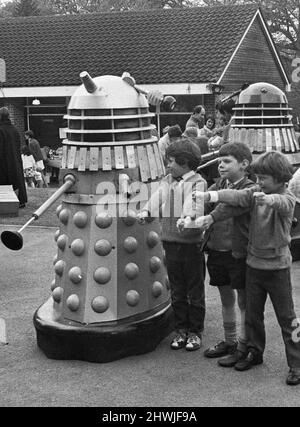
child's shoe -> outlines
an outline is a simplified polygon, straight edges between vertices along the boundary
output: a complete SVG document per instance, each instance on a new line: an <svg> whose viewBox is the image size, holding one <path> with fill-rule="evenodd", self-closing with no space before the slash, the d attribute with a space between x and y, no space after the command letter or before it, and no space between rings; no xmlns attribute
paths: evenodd
<svg viewBox="0 0 300 427"><path fill-rule="evenodd" d="M291 386L295 386L300 384L300 369L298 368L291 368L286 381L286 384Z"/></svg>
<svg viewBox="0 0 300 427"><path fill-rule="evenodd" d="M194 333L189 333L188 336L186 346L186 350L189 351L194 351L200 349L201 345L202 345L202 341L200 336Z"/></svg>
<svg viewBox="0 0 300 427"><path fill-rule="evenodd" d="M235 368L235 370L242 372L242 371L246 371L250 369L254 366L261 365L263 362L263 355L253 349L251 349L245 358L236 363Z"/></svg>
<svg viewBox="0 0 300 427"><path fill-rule="evenodd" d="M170 345L173 350L178 350L184 348L187 342L187 333L184 331L179 331L174 338L171 343L171 345Z"/></svg>
<svg viewBox="0 0 300 427"><path fill-rule="evenodd" d="M223 341L208 349L204 352L204 356L208 358L218 358L231 354L236 350L237 344L238 343L233 344L229 344Z"/></svg>
<svg viewBox="0 0 300 427"><path fill-rule="evenodd" d="M237 363L245 359L247 355L247 353L236 350L233 354L226 356L218 360L218 364L222 367L226 368L230 368L234 367Z"/></svg>

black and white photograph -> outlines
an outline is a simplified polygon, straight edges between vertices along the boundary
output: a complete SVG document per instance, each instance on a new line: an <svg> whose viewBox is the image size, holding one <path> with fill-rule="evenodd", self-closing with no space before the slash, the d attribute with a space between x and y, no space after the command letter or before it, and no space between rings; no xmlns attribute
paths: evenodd
<svg viewBox="0 0 300 427"><path fill-rule="evenodd" d="M90 408L87 425L167 423L197 424L203 420L202 408L300 407L300 0L0 0L0 371L0 408ZM70 423L78 423L75 411L67 414Z"/></svg>

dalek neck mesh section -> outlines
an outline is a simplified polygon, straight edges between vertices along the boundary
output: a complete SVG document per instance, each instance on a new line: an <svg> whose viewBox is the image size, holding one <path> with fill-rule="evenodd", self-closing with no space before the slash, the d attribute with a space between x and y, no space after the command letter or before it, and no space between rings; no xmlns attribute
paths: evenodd
<svg viewBox="0 0 300 427"><path fill-rule="evenodd" d="M67 136L69 143L81 144L82 145L97 144L101 145L124 142L139 142L149 141L152 136L152 129L151 120L154 115L149 112L148 108L128 108L126 109L88 109L90 110L69 109L66 117L68 120Z"/></svg>
<svg viewBox="0 0 300 427"><path fill-rule="evenodd" d="M266 104L237 104L233 110L235 111L232 121L232 127L249 127L253 128L258 127L262 128L269 127L289 127L293 126L292 121L291 110L287 104L264 103Z"/></svg>

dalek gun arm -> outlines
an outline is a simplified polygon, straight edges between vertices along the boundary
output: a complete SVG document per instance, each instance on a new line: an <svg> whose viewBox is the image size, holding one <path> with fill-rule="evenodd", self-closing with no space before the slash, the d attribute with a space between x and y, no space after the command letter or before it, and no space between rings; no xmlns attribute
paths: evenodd
<svg viewBox="0 0 300 427"><path fill-rule="evenodd" d="M176 105L176 100L174 97L170 96L165 96L160 92L158 90L148 91L137 85L136 84L135 79L128 72L124 72L122 76L122 80L126 82L128 84L136 89L139 93L143 94L147 97L148 101L151 105L157 106L161 105L166 112L170 112L174 110Z"/></svg>
<svg viewBox="0 0 300 427"><path fill-rule="evenodd" d="M239 90L234 92L228 96L224 98L220 101L220 104L225 104L226 102L239 95L250 86L250 84L246 82L245 82Z"/></svg>
<svg viewBox="0 0 300 427"><path fill-rule="evenodd" d="M23 246L23 238L21 233L33 222L41 217L55 202L75 184L76 180L73 174L69 174L64 177L64 182L62 186L41 206L33 213L31 219L21 228L17 232L7 231L2 232L1 236L1 240L4 245L8 248L15 251L20 250Z"/></svg>
<svg viewBox="0 0 300 427"><path fill-rule="evenodd" d="M204 169L218 162L219 160L219 150L215 151L213 151L203 155L201 157L202 164L198 167L197 171L199 172Z"/></svg>

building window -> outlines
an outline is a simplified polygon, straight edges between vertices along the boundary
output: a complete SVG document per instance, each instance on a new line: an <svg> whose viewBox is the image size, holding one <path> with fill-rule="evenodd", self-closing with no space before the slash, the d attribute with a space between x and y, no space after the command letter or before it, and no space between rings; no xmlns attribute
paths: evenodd
<svg viewBox="0 0 300 427"><path fill-rule="evenodd" d="M162 129L167 126L172 126L178 124L184 132L186 123L190 116L193 112L195 106L200 105L204 105L207 111L207 114L211 114L214 113L215 97L214 95L173 95L176 99L177 103L175 109L170 113L160 111L159 117L156 116L153 120L153 122L156 126L160 128L160 134L162 134ZM156 108L150 105L150 111L156 114Z"/></svg>
<svg viewBox="0 0 300 427"><path fill-rule="evenodd" d="M25 106L27 121L27 128L33 130L37 139L39 140L41 146L47 146L52 149L56 149L61 146L60 130L58 129L67 127L67 123L63 116L67 113L67 105L68 99L64 97L50 97L52 98L27 98L26 106ZM37 99L38 99L39 103L35 102L32 102Z"/></svg>

